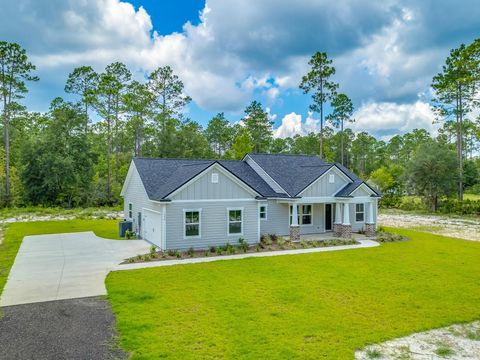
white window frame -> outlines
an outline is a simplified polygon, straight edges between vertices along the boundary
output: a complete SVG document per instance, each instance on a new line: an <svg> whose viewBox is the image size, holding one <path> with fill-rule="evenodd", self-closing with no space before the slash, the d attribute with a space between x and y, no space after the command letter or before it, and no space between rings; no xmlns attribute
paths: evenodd
<svg viewBox="0 0 480 360"><path fill-rule="evenodd" d="M295 205L298 206L297 212L298 216L298 225L304 227L313 226L313 212L314 214L313 208L314 210L313 204L299 204ZM311 217L311 221L310 224L303 224L303 206L310 206L311 210L310 214L306 214ZM292 209L293 205L289 205L289 226L291 226L292 220Z"/></svg>
<svg viewBox="0 0 480 360"><path fill-rule="evenodd" d="M202 210L201 208L199 209L183 209L183 238L186 239L196 239L201 238L202 230L202 225L201 227L202 219ZM198 212L199 214L199 220L198 224L199 230L198 235L189 235L191 236L186 235L186 224L187 226L186 219L186 213L188 212ZM197 223L189 223L189 225L194 224L194 225Z"/></svg>
<svg viewBox="0 0 480 360"><path fill-rule="evenodd" d="M355 223L364 223L365 221L365 203L355 203ZM357 214L363 214L363 220L359 221L357 219ZM363 211L358 211L357 209L357 205L363 205Z"/></svg>
<svg viewBox="0 0 480 360"><path fill-rule="evenodd" d="M131 221L133 218L133 205L130 201L128 204L128 217Z"/></svg>
<svg viewBox="0 0 480 360"><path fill-rule="evenodd" d="M244 208L242 207L236 207L232 208L227 208L227 235L230 236L243 236L244 224ZM241 228L241 232L239 233L230 233L230 211L240 211L241 213L241 222L240 220ZM233 221L233 223L237 223L240 221Z"/></svg>
<svg viewBox="0 0 480 360"><path fill-rule="evenodd" d="M335 174L329 174L329 183L335 183Z"/></svg>
<svg viewBox="0 0 480 360"><path fill-rule="evenodd" d="M264 205L260 204L259 207L259 218L263 221L268 219L268 205L266 204ZM261 208L264 207L265 209L264 211L265 217L262 218L261 215L262 213Z"/></svg>

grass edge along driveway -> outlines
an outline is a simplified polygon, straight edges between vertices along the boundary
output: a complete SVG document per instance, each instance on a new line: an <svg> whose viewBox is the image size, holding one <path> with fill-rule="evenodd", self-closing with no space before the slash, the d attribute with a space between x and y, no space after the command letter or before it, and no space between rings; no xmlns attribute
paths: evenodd
<svg viewBox="0 0 480 360"><path fill-rule="evenodd" d="M377 343L416 332L480 318L480 243L448 238L431 234L405 230L394 231L412 237L409 242L384 244L376 248L264 258L254 258L116 272L110 273L106 281L108 295L117 318L121 346L136 359L170 358L175 359L208 358L249 359L348 359L354 357L354 351L368 344Z"/></svg>
<svg viewBox="0 0 480 360"><path fill-rule="evenodd" d="M27 222L20 222L9 224L4 231L3 241L0 245L0 295L1 295L11 268L24 236L33 235L63 233L74 232L93 231L97 236L109 239L118 239L118 220L108 220L104 219L86 220L69 220L49 221Z"/></svg>

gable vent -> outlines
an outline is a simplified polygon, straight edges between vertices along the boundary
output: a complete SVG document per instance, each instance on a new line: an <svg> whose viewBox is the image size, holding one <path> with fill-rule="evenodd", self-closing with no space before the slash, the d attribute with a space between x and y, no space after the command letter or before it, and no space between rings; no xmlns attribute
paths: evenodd
<svg viewBox="0 0 480 360"><path fill-rule="evenodd" d="M219 177L218 173L212 173L211 176L211 182L214 183L218 183L219 179Z"/></svg>
<svg viewBox="0 0 480 360"><path fill-rule="evenodd" d="M330 174L329 177L329 183L334 183L335 181L335 176L334 174Z"/></svg>

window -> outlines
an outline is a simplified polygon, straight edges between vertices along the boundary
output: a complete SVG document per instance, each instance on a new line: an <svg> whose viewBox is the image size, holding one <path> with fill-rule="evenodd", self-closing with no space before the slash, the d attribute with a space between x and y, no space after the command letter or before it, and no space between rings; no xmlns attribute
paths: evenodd
<svg viewBox="0 0 480 360"><path fill-rule="evenodd" d="M228 234L242 234L242 209L229 209L228 212Z"/></svg>
<svg viewBox="0 0 480 360"><path fill-rule="evenodd" d="M330 174L329 177L329 183L334 183L335 181L335 176L334 174Z"/></svg>
<svg viewBox="0 0 480 360"><path fill-rule="evenodd" d="M191 211L189 210L184 212L185 235L185 237L199 237L200 235L200 211L196 210Z"/></svg>
<svg viewBox="0 0 480 360"><path fill-rule="evenodd" d="M259 213L260 219L265 220L267 219L267 206L265 205L261 205L259 211Z"/></svg>
<svg viewBox="0 0 480 360"><path fill-rule="evenodd" d="M219 179L219 177L218 173L212 173L211 176L211 182L214 183L218 183Z"/></svg>
<svg viewBox="0 0 480 360"><path fill-rule="evenodd" d="M128 206L128 218L131 219L132 219L133 216L132 211L132 203L129 203Z"/></svg>
<svg viewBox="0 0 480 360"><path fill-rule="evenodd" d="M301 224L304 225L311 225L312 223L312 205L302 205L301 214Z"/></svg>
<svg viewBox="0 0 480 360"><path fill-rule="evenodd" d="M308 204L310 205L302 205L297 207L298 219L298 224L301 225L311 225L312 223L312 205ZM292 224L292 206L290 206L290 224Z"/></svg>
<svg viewBox="0 0 480 360"><path fill-rule="evenodd" d="M357 203L355 208L356 210L356 222L363 222L364 220L365 213L364 204L362 203Z"/></svg>

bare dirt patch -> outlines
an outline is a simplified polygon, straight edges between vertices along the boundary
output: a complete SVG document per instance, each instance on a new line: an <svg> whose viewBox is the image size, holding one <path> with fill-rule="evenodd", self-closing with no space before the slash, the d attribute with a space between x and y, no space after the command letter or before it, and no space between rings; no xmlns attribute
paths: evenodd
<svg viewBox="0 0 480 360"><path fill-rule="evenodd" d="M465 360L466 359L480 359L480 320L469 324L455 325L447 327L414 334L406 337L391 340L381 344L369 346L362 350L356 352L355 359L359 360L374 359L410 359L414 360L441 359Z"/></svg>
<svg viewBox="0 0 480 360"><path fill-rule="evenodd" d="M477 241L480 241L480 218L453 218L446 216L425 215L407 214L388 214L383 213L378 215L378 225L383 226L405 228L419 231L423 231L446 236Z"/></svg>

